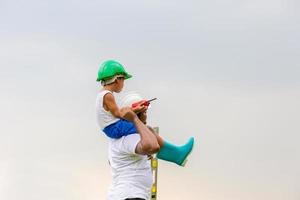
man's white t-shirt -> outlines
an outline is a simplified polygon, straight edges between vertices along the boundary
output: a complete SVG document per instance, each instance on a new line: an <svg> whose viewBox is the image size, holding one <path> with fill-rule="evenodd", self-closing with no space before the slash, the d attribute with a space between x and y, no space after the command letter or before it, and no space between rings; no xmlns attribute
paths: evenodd
<svg viewBox="0 0 300 200"><path fill-rule="evenodd" d="M123 137L119 139L109 139L109 147L108 156L112 171L112 184L108 192L107 200L123 200L127 198L142 198L147 200L149 199L152 183L152 173L150 163L146 155L140 155L135 153L136 146L140 140L140 134L131 134Z"/></svg>

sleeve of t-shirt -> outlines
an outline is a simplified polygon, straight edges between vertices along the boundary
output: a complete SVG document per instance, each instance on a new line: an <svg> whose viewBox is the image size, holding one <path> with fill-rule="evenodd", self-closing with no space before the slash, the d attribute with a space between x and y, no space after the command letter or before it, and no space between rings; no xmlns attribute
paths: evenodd
<svg viewBox="0 0 300 200"><path fill-rule="evenodd" d="M123 148L124 152L131 154L136 154L135 150L138 143L139 143L140 139L141 139L139 134L132 134L125 136L123 139L122 146L122 150Z"/></svg>

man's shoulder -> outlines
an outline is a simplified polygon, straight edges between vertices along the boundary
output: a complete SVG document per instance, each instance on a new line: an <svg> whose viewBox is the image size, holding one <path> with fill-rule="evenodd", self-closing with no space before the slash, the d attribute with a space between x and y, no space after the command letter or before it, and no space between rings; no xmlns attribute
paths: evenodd
<svg viewBox="0 0 300 200"><path fill-rule="evenodd" d="M117 144L125 144L125 145L132 142L136 141L140 141L141 137L140 138L140 134L129 134L131 135L122 136L121 138L115 139L110 138L110 143Z"/></svg>
<svg viewBox="0 0 300 200"><path fill-rule="evenodd" d="M129 135L120 137L122 138L115 139L111 139L110 137L110 148L116 149L120 151L121 152L129 153L131 154L135 154L135 149L137 145L140 140L141 139L139 134L131 134Z"/></svg>

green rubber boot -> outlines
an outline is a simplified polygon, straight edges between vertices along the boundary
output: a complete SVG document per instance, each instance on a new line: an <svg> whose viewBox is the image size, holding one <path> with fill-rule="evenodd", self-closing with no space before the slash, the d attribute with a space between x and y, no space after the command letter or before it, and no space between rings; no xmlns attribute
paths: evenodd
<svg viewBox="0 0 300 200"><path fill-rule="evenodd" d="M193 148L194 143L194 139L192 136L187 143L185 145L181 146L177 146L165 141L164 142L163 146L162 146L157 154L157 158L167 161L175 163L181 166L184 166L186 163L188 155L190 154Z"/></svg>

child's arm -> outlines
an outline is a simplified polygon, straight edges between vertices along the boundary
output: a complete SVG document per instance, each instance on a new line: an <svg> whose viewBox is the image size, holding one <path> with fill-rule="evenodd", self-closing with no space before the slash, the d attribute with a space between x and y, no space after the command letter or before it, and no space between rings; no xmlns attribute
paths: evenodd
<svg viewBox="0 0 300 200"><path fill-rule="evenodd" d="M117 118L123 118L124 113L123 109L121 109L117 106L114 96L110 93L108 93L104 96L103 101L103 105L105 110L111 112L112 115ZM140 105L136 107L135 106L134 112L141 112L146 110L147 108L146 106Z"/></svg>
<svg viewBox="0 0 300 200"><path fill-rule="evenodd" d="M122 116L121 112L116 103L115 100L114 96L110 93L107 93L103 98L103 106L105 110L111 112L112 115L117 118L122 118Z"/></svg>

